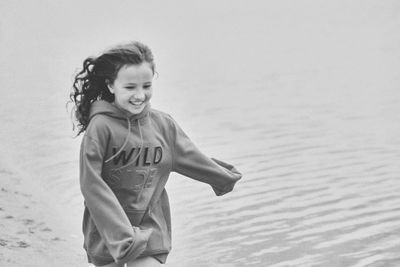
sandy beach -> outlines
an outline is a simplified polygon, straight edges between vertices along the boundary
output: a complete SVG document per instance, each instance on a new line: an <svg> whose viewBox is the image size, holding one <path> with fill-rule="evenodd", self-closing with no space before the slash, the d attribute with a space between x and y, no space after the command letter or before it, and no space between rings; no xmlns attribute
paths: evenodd
<svg viewBox="0 0 400 267"><path fill-rule="evenodd" d="M0 266L5 266L9 267L18 266L18 267L27 266L31 267L38 266L87 266L81 246L80 237L75 235L78 233L71 233L71 229L68 225L69 220L66 213L62 214L62 207L56 207L57 205L49 195L26 177L22 177L17 173L4 166L0 166L0 173L1 177L0 200Z"/></svg>

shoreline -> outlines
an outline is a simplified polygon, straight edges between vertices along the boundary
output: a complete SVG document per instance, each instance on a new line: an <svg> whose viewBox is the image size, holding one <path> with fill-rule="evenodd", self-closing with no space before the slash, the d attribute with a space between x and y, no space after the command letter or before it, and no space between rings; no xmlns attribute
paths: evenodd
<svg viewBox="0 0 400 267"><path fill-rule="evenodd" d="M64 212L68 207L62 207L50 193L45 191L27 175L13 170L1 162L0 167L1 182L0 192L0 266L17 267L27 266L31 267L40 266L89 266L85 256L79 229L72 223L73 219L69 217L68 211Z"/></svg>

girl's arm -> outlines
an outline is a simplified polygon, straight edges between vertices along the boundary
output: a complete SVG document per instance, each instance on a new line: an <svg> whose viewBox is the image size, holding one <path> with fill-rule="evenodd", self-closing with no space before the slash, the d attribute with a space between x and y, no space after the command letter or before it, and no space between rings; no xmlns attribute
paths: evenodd
<svg viewBox="0 0 400 267"><path fill-rule="evenodd" d="M219 160L209 158L200 151L197 148L175 121L172 120L173 146L173 171L175 171L186 176L211 185L215 193L219 196L232 191L235 184L242 176L233 166Z"/></svg>
<svg viewBox="0 0 400 267"><path fill-rule="evenodd" d="M104 147L100 142L86 135L82 141L80 159L80 182L81 190L85 200L85 203L100 235L116 263L124 263L139 256L145 249L152 230L142 230L136 227L132 227L128 218L115 195L102 178L101 173L103 163Z"/></svg>

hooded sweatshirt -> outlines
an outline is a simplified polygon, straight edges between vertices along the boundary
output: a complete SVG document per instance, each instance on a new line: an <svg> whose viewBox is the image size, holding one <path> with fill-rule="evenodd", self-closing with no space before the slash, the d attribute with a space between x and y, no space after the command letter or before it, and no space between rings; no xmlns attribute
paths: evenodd
<svg viewBox="0 0 400 267"><path fill-rule="evenodd" d="M92 104L90 115L90 122L81 143L80 162L80 184L85 206L83 221L84 247L87 253L88 261L99 266L114 262L124 263L139 257L152 256L164 264L171 249L171 223L169 202L165 187L169 174L173 171L202 182L209 184L218 196L231 191L241 175L233 166L218 160L209 158L200 152L178 125L168 114L152 109L148 104L140 114L130 116L109 102L97 101Z"/></svg>

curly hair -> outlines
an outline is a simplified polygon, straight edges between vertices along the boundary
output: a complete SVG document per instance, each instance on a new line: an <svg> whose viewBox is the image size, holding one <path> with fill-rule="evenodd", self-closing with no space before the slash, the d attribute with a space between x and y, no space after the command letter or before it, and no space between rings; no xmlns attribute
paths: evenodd
<svg viewBox="0 0 400 267"><path fill-rule="evenodd" d="M114 82L120 69L126 65L138 65L144 62L149 63L154 75L155 69L153 55L149 47L139 42L135 41L124 44L117 45L106 51L97 57L89 57L83 61L83 68L75 75L72 90L70 94L70 102L74 103L73 113L75 117L75 124L78 129L77 136L85 131L89 123L90 108L92 103L97 100L105 100L109 102L114 102L114 96L108 89L107 84Z"/></svg>

